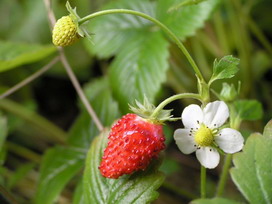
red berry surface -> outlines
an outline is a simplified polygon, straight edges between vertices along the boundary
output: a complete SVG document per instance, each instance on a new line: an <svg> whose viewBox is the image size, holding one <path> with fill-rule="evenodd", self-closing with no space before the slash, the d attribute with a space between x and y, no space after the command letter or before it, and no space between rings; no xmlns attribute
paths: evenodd
<svg viewBox="0 0 272 204"><path fill-rule="evenodd" d="M104 151L101 163L99 167L101 173L104 177L116 179L125 174L131 174L136 171L143 170L147 167L150 162L152 158L158 157L159 152L165 148L165 143L164 145L165 138L163 132L162 125L152 123L140 117L135 114L128 114L119 119L112 127L108 139L108 145Z"/></svg>

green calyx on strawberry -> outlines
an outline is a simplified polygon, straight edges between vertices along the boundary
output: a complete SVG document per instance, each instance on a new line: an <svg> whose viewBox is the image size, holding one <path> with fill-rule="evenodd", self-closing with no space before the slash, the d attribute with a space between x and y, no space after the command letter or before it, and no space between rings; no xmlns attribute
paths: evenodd
<svg viewBox="0 0 272 204"><path fill-rule="evenodd" d="M148 117L148 115L152 114L155 108L146 99L143 105L136 101L138 108L130 108L140 114L138 115L130 113L125 115L112 126L108 139L108 144L104 152L99 169L101 173L104 177L116 179L125 174L131 174L136 171L141 170L145 170L153 158L157 158L161 150L165 149L163 129L162 124L166 118L166 112L159 114L160 118ZM171 117L169 113L167 117Z"/></svg>
<svg viewBox="0 0 272 204"><path fill-rule="evenodd" d="M82 37L86 37L90 40L92 39L91 38L87 31L85 30L83 26L78 23L80 19L76 11L76 8L72 9L72 8L69 2L67 0L66 7L69 13L70 14L59 19L58 20L54 26L52 33L52 41L54 45L58 46L62 46L62 47L71 45L75 42Z"/></svg>
<svg viewBox="0 0 272 204"><path fill-rule="evenodd" d="M161 110L154 115L155 114L153 114L156 108L153 104L150 103L146 96L144 96L144 100L143 104L142 104L136 100L135 101L137 107L132 107L134 106L129 105L131 111L135 113L141 117L155 124L164 124L164 122L169 120L173 117L172 116L171 114L172 110Z"/></svg>

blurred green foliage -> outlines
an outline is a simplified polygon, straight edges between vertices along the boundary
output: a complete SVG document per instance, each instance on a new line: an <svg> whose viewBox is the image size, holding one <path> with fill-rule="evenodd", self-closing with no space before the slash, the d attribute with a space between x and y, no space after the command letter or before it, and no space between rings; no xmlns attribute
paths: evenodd
<svg viewBox="0 0 272 204"><path fill-rule="evenodd" d="M55 199L60 203L83 203L82 196L88 194L82 176L87 152L93 140L100 133L78 99L62 66L59 62L44 75L6 99L0 101L1 116L0 153L1 167L0 184L10 192L1 193L5 200L10 200L11 195L20 203L52 203ZM264 126L272 117L272 59L271 32L272 19L269 15L272 7L270 0L253 1L237 0L208 0L195 5L188 5L169 11L174 6L180 4L183 0L72 0L71 5L77 7L78 14L82 17L98 10L109 8L127 8L141 11L158 19L168 26L183 42L196 61L206 79L210 79L213 72L213 63L215 58L220 59L224 56L231 55L240 59L239 72L234 78L215 81L212 86L215 92L226 89L226 85L222 85L222 81L236 85L241 80L241 89L238 97L234 99L234 107L241 120L256 120L242 123L241 130L248 133L262 130ZM65 49L65 53L89 100L103 124L108 127L122 114L128 112L128 103L132 103L136 99L141 101L145 93L156 105L161 100L176 93L185 92L197 92L196 79L190 66L180 51L162 31L151 23L138 17L120 14L98 17L87 24L88 30L92 34L94 45L84 39L72 46ZM47 14L43 1L21 0L0 0L0 7L0 89L2 93L48 63L57 53L55 48L51 46L51 37ZM166 181L171 183L179 189L186 189L196 194L198 174L196 164L193 157L182 157L171 141L171 134L167 134L168 147L162 169L167 174ZM187 203L189 195L181 191L162 187L158 203ZM54 0L51 6L57 18L67 14L64 0ZM179 117L184 106L192 101L184 100L169 105L174 111L175 116ZM233 184L227 184L226 196L243 201L241 194L233 188ZM211 185L215 186L219 171L209 172ZM219 198L212 201L197 200L193 203L230 202ZM168 126L166 132L171 132L182 124L178 122ZM91 172L85 172L85 177L89 179ZM220 60L215 68L220 71ZM235 74L237 70L235 66L231 75ZM262 119L262 106L265 114ZM154 180L162 178L154 176ZM212 100L217 97L212 94ZM159 186L154 185L154 191Z"/></svg>

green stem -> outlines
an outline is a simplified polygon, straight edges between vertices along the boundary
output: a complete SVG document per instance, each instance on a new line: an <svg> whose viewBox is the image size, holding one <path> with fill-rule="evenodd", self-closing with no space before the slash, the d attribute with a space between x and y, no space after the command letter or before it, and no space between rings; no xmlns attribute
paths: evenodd
<svg viewBox="0 0 272 204"><path fill-rule="evenodd" d="M216 196L220 197L223 194L225 187L228 176L228 172L231 164L232 159L232 155L231 154L227 154L225 157L225 160L222 172L220 178L218 185L217 190Z"/></svg>
<svg viewBox="0 0 272 204"><path fill-rule="evenodd" d="M225 161L223 167L223 169L221 173L219 183L218 181L216 196L222 196L223 193L225 188L226 182L228 178L229 169L231 164L232 158L232 154L227 154L225 157ZM229 105L228 103L230 110L230 128L238 130L240 126L242 121L239 116L238 116L234 106L231 102Z"/></svg>
<svg viewBox="0 0 272 204"><path fill-rule="evenodd" d="M201 97L199 94L189 93L184 93L180 94L174 95L166 99L159 104L154 111L150 117L153 118L151 117L156 117L157 115L165 106L173 101L184 98L191 98L196 99L200 101L201 101L202 98Z"/></svg>
<svg viewBox="0 0 272 204"><path fill-rule="evenodd" d="M56 142L58 143L65 144L66 142L67 136L65 132L53 124L49 121L35 113L14 102L11 100L5 99L1 99L0 102L0 109L2 109L16 115L17 116L28 122L36 127L40 129L41 132L51 140Z"/></svg>
<svg viewBox="0 0 272 204"><path fill-rule="evenodd" d="M148 15L141 12L125 9L108 9L110 10L105 10L97 12L94 13L84 17L79 20L79 25L83 23L96 17L105 15L110 14L118 14L116 13L123 14L129 14L137 16L139 16L152 22L158 26L169 36L170 36L177 45L181 50L188 60L195 72L197 76L201 81L205 81L198 67L193 59L185 47L180 41L178 37L167 27L159 21L156 19Z"/></svg>
<svg viewBox="0 0 272 204"><path fill-rule="evenodd" d="M11 88L7 90L7 91L0 95L0 99L2 99L12 94L21 88L25 86L29 83L41 76L41 75L47 71L52 67L59 61L59 57L55 57L55 58L39 70L33 74L26 78L22 81L17 84Z"/></svg>
<svg viewBox="0 0 272 204"><path fill-rule="evenodd" d="M201 186L200 186L201 188L201 198L205 198L206 196L206 169L205 167L201 165L201 184L200 182Z"/></svg>

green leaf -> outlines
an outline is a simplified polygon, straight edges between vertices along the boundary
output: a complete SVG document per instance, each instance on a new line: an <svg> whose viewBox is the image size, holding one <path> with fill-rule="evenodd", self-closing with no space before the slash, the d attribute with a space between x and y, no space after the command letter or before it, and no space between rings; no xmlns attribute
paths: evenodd
<svg viewBox="0 0 272 204"><path fill-rule="evenodd" d="M223 198L215 198L211 199L198 199L191 202L189 203L192 204L238 204L240 203L232 200L231 200Z"/></svg>
<svg viewBox="0 0 272 204"><path fill-rule="evenodd" d="M172 175L172 174L181 170L179 163L175 160L170 158L171 157L166 157L163 161L161 166L160 167L160 171L161 171L166 175Z"/></svg>
<svg viewBox="0 0 272 204"><path fill-rule="evenodd" d="M134 37L138 35L138 31L140 31L152 25L152 23L140 17L135 16L127 14L114 14L110 15L107 15L91 20L86 27L87 27L90 32L94 33L93 38L94 46L87 40L85 40L85 44L87 48L91 54L95 54L101 58L106 58L116 54L122 50L124 45L131 41ZM107 5L107 6L102 9L118 8L122 8L131 9L136 11L140 11L152 15L154 12L154 4L146 0L132 0L128 1L126 0L116 1Z"/></svg>
<svg viewBox="0 0 272 204"><path fill-rule="evenodd" d="M210 80L209 84L210 84L216 80L220 79L231 78L237 73L239 69L238 70L239 61L241 61L237 58L232 57L234 56L229 55L227 56L225 56L221 59L218 62L217 58L214 62L213 70L213 74Z"/></svg>
<svg viewBox="0 0 272 204"><path fill-rule="evenodd" d="M0 24L1 29L0 33L0 39L7 39L20 41L25 42L44 43L48 43L51 37L51 33L48 24L48 20L46 10L43 1L24 0L20 1L12 0L1 0L0 7L0 15L1 19L7 19L2 21L4 22Z"/></svg>
<svg viewBox="0 0 272 204"><path fill-rule="evenodd" d="M3 149L3 145L5 141L8 131L7 126L7 120L4 116L0 115L0 151L1 153Z"/></svg>
<svg viewBox="0 0 272 204"><path fill-rule="evenodd" d="M1 72L17 67L21 65L32 63L40 60L48 56L56 51L55 47L51 45L44 45L32 44L20 43L4 41L0 41L0 72Z"/></svg>
<svg viewBox="0 0 272 204"><path fill-rule="evenodd" d="M271 139L272 139L272 120L270 120L266 126L265 126L263 135L268 138Z"/></svg>
<svg viewBox="0 0 272 204"><path fill-rule="evenodd" d="M170 12L168 10L173 6L179 4L182 0L159 0L157 7L157 18L163 23L181 39L183 40L187 37L191 36L195 34L196 30L204 26L204 22L209 18L212 12L220 0L210 0L200 3L196 5L189 5L178 10Z"/></svg>
<svg viewBox="0 0 272 204"><path fill-rule="evenodd" d="M205 0L184 0L182 1L176 5L172 6L169 10L168 8L168 12L173 12L171 11L177 10L182 7L193 5L196 5L204 1L207 1Z"/></svg>
<svg viewBox="0 0 272 204"><path fill-rule="evenodd" d="M79 184L77 184L75 192L73 196L73 202L71 203L76 204L85 204L84 200L84 196L83 189L84 191L83 187L84 188L83 184L83 180L79 180L81 181L77 183Z"/></svg>
<svg viewBox="0 0 272 204"><path fill-rule="evenodd" d="M71 178L83 167L84 163L85 156L85 152L83 152L79 149L67 147L63 147L59 146L59 147L52 148L46 152L43 158L42 164L41 166L40 175L36 197L36 202L34 203L41 204L50 204L54 202L57 198L59 194Z"/></svg>
<svg viewBox="0 0 272 204"><path fill-rule="evenodd" d="M166 72L168 68L168 64L167 60L169 55L167 48L169 43L165 40L160 32L141 32L133 39L125 45L123 46L123 50L120 52L111 65L109 74L111 85L114 95L120 104L120 107L125 113L128 109L128 103L132 104L133 100L143 101L143 100L145 94L151 103L152 103L156 94L159 90L161 85L166 79Z"/></svg>
<svg viewBox="0 0 272 204"><path fill-rule="evenodd" d="M94 204L105 203L119 203L117 204L137 203L141 204L144 203L148 203L152 201L158 197L158 193L156 191L162 183L164 179L164 176L155 167L157 161L153 161L153 165L148 166L150 167L144 171L138 172L130 176L123 176L118 179L109 179L102 177L98 168L102 157L103 151L107 143L108 130L105 130L102 134L95 139L92 144L88 153L84 175L84 194L85 202Z"/></svg>
<svg viewBox="0 0 272 204"><path fill-rule="evenodd" d="M103 125L108 126L112 124L114 120L118 118L120 115L118 108L118 104L114 100L112 97L109 85L107 78L102 78L97 80L96 80L89 83L84 86L84 91L87 97L95 111L98 117L101 121ZM82 112L76 120L69 132L69 136L68 140L69 144L74 146L83 148L88 149L92 140L95 136L99 134L99 130L98 130L90 116L86 111L84 107L81 107Z"/></svg>
<svg viewBox="0 0 272 204"><path fill-rule="evenodd" d="M272 203L272 139L271 135L272 125L272 121L270 121L265 128L264 135L256 133L253 134L248 138L243 150L243 152L235 154L233 158L234 166L231 170L231 176L235 184L245 197L250 203Z"/></svg>
<svg viewBox="0 0 272 204"><path fill-rule="evenodd" d="M256 120L261 119L263 115L263 111L261 103L256 100L239 100L234 102L234 106L236 110L238 117L239 117L243 120Z"/></svg>

